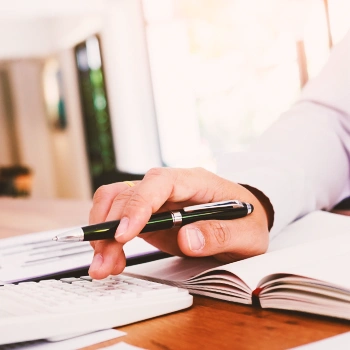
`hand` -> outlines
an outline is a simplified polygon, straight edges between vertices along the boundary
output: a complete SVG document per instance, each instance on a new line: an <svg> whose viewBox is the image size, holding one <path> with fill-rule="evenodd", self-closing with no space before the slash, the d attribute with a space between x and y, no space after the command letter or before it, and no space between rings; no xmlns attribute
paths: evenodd
<svg viewBox="0 0 350 350"><path fill-rule="evenodd" d="M253 213L243 218L233 220L211 221L202 221L186 225L178 229L145 233L140 236L148 242L163 251L173 255L197 257L212 256L223 262L229 262L264 253L268 246L268 218L266 210L257 198L245 187L222 178L201 168L188 169L156 168L147 172L142 181L135 181L135 187L129 187L124 181L100 187L94 195L92 208L90 214L90 224L119 219L121 220L115 235L115 240L104 240L91 242L95 251L94 258L89 271L91 277L98 279L122 272L125 266L125 256L123 252L123 245L139 234L153 213L160 211L179 209L190 205L236 199L253 204L254 208Z"/></svg>

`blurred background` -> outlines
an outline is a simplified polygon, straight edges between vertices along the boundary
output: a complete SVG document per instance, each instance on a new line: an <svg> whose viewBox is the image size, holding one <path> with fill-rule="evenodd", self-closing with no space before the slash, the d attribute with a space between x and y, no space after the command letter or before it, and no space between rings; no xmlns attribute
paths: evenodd
<svg viewBox="0 0 350 350"><path fill-rule="evenodd" d="M157 166L189 167L202 166L215 172L215 156L221 152L243 151L296 100L303 85L320 71L333 45L343 38L350 27L349 16L350 2L346 0L68 0L53 1L35 0L0 1L0 195L58 198L89 199L100 184L140 178L149 168Z"/></svg>

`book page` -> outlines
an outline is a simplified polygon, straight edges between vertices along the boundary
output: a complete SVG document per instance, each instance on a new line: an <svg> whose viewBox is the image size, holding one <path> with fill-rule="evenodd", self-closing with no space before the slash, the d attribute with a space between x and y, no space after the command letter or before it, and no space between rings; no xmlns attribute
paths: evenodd
<svg viewBox="0 0 350 350"><path fill-rule="evenodd" d="M328 257L326 256L320 259L316 259L308 264L280 270L281 274L270 275L263 279L260 283L262 287L259 296L261 307L303 311L305 312L330 316L339 318L350 319L350 306L349 302L350 290L350 276L347 271L350 261L350 248L349 250ZM344 240L343 244L347 244L346 240Z"/></svg>
<svg viewBox="0 0 350 350"><path fill-rule="evenodd" d="M350 251L350 218L322 212L315 212L293 224L280 234L274 245L272 250L265 254L221 266L217 261L196 258L190 259L170 258L165 266L163 260L157 261L149 265L131 267L132 272L129 267L125 270L140 275L155 278L159 278L164 281L174 281L178 283L189 279L210 269L217 271L219 276L225 270L245 282L251 291L255 290L263 278L269 275L287 271L299 271L304 266L312 264L316 266L324 261L328 261L339 255L346 254ZM285 249L284 239L291 245ZM319 275L322 279L322 270ZM296 237L289 238L292 234Z"/></svg>
<svg viewBox="0 0 350 350"><path fill-rule="evenodd" d="M296 276L301 276L299 283L303 283L303 279L314 279L320 281L324 281L326 285L331 285L336 286L340 289L346 290L350 291L350 275L347 270L350 265L350 247L347 251L335 255L329 258L318 259L305 265L289 268L284 269L282 272L286 274L292 274Z"/></svg>
<svg viewBox="0 0 350 350"><path fill-rule="evenodd" d="M260 282L265 276L276 273L282 273L286 271L292 271L297 268L311 264L319 264L333 256L347 253L350 237L350 217L323 211L317 211L307 215L288 226L277 235L271 242L267 253L259 256L239 261L225 266L225 268L245 281L252 290L256 289Z"/></svg>
<svg viewBox="0 0 350 350"><path fill-rule="evenodd" d="M336 235L333 237L314 241L292 247L274 251L258 256L226 265L225 269L233 273L242 279L253 290L259 287L261 280L270 275L281 273L293 273L297 272L300 273L309 266L314 265L318 269L320 279L324 279L328 277L319 266L326 261L332 261L335 257L350 253L350 234Z"/></svg>
<svg viewBox="0 0 350 350"><path fill-rule="evenodd" d="M252 298L251 291L244 282L233 274L221 269L221 262L211 257L205 258L191 258L172 257L164 259L132 266L126 268L123 273L129 275L157 282L165 283L189 290L190 293L198 294L234 302L248 304L252 304Z"/></svg>
<svg viewBox="0 0 350 350"><path fill-rule="evenodd" d="M177 283L186 281L210 269L221 266L223 264L212 257L204 258L191 258L172 257L128 267L124 271L124 273L128 273L135 274L146 277L149 279L155 279L164 281Z"/></svg>
<svg viewBox="0 0 350 350"><path fill-rule="evenodd" d="M268 251L274 251L301 244L326 238L332 238L335 234L337 235L349 232L350 226L350 216L341 215L323 211L315 211L289 225L285 228L270 241Z"/></svg>

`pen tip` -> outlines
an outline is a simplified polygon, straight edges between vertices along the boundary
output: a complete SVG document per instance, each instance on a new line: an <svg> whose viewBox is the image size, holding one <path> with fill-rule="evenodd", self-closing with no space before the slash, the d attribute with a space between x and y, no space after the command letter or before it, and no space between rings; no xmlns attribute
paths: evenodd
<svg viewBox="0 0 350 350"><path fill-rule="evenodd" d="M53 241L57 241L58 240L57 236L56 236L52 238Z"/></svg>

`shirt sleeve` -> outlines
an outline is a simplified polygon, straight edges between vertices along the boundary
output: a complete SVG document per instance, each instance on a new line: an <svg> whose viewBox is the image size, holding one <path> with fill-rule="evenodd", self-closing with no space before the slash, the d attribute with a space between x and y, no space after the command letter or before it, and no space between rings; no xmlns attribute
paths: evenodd
<svg viewBox="0 0 350 350"><path fill-rule="evenodd" d="M350 195L349 181L350 125L350 31L341 43L335 46L327 63L317 78L313 79L305 86L298 101L254 143L248 152L226 154L218 157L218 175L238 183L247 184L256 188L263 192L270 200L275 212L274 222L270 234L271 239L285 226L296 219L314 210L323 209L329 210L342 199Z"/></svg>

